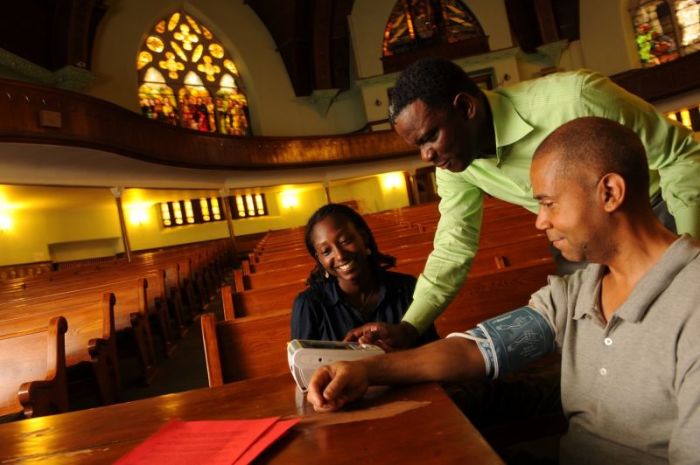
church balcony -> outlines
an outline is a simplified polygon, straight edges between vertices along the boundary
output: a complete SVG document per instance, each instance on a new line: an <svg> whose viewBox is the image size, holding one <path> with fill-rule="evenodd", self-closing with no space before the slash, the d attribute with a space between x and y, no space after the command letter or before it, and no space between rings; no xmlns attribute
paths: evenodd
<svg viewBox="0 0 700 465"><path fill-rule="evenodd" d="M205 134L157 122L108 102L73 92L11 80L0 80L0 141L83 147L109 152L148 162L188 168L238 170L259 170L331 166L396 159L416 153L416 149L406 144L392 130L386 131L329 136L295 137L242 137Z"/></svg>

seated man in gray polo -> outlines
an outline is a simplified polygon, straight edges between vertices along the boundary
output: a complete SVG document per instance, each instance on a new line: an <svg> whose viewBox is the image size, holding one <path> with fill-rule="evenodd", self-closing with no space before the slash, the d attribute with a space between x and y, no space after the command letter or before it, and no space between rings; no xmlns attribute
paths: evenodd
<svg viewBox="0 0 700 465"><path fill-rule="evenodd" d="M568 260L591 262L587 268L565 277L549 277L549 284L533 295L527 306L484 322L473 329L413 350L387 354L355 362L329 365L318 370L311 381L308 398L317 410L334 410L363 395L368 385L432 381L460 381L510 372L556 349L562 354L561 393L569 428L561 447L561 464L700 464L700 243L687 235L679 237L661 225L653 213L648 200L648 170L643 146L634 132L611 120L589 117L571 121L551 133L537 149L531 168L532 191L540 206L536 224Z"/></svg>

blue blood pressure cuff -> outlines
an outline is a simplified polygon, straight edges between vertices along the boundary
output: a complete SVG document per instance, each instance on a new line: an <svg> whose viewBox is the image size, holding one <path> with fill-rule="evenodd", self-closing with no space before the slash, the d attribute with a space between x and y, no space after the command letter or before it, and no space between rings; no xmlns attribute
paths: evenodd
<svg viewBox="0 0 700 465"><path fill-rule="evenodd" d="M505 373L516 371L531 362L555 350L555 337L553 329L540 313L529 307L522 307L502 315L479 323L477 327L462 333L452 333L447 337L463 337L475 341L484 359L487 377L494 379Z"/></svg>

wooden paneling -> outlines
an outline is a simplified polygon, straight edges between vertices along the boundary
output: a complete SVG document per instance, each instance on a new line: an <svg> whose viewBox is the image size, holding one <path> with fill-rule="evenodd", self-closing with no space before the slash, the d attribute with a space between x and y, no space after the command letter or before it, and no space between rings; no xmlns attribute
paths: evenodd
<svg viewBox="0 0 700 465"><path fill-rule="evenodd" d="M673 61L650 68L631 70L610 77L613 81L630 92L646 100L651 102L700 88L700 53L694 53Z"/></svg>
<svg viewBox="0 0 700 465"><path fill-rule="evenodd" d="M71 92L9 80L0 80L0 141L16 141L33 143L81 146L113 152L142 160L171 165L196 168L249 170L277 168L293 168L374 161L382 159L401 157L416 151L392 131L320 137L236 137L205 134L156 122L108 102ZM60 128L41 126L39 115L43 110L60 114Z"/></svg>

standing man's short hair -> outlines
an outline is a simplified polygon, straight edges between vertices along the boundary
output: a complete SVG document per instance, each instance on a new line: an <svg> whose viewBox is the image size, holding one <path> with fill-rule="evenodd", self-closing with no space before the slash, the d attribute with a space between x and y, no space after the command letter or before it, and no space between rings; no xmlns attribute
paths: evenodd
<svg viewBox="0 0 700 465"><path fill-rule="evenodd" d="M392 124L405 107L417 100L421 100L430 108L449 108L458 93L465 92L474 96L479 96L481 91L461 67L449 60L441 58L427 58L416 61L402 72L390 94L390 100L389 117Z"/></svg>

